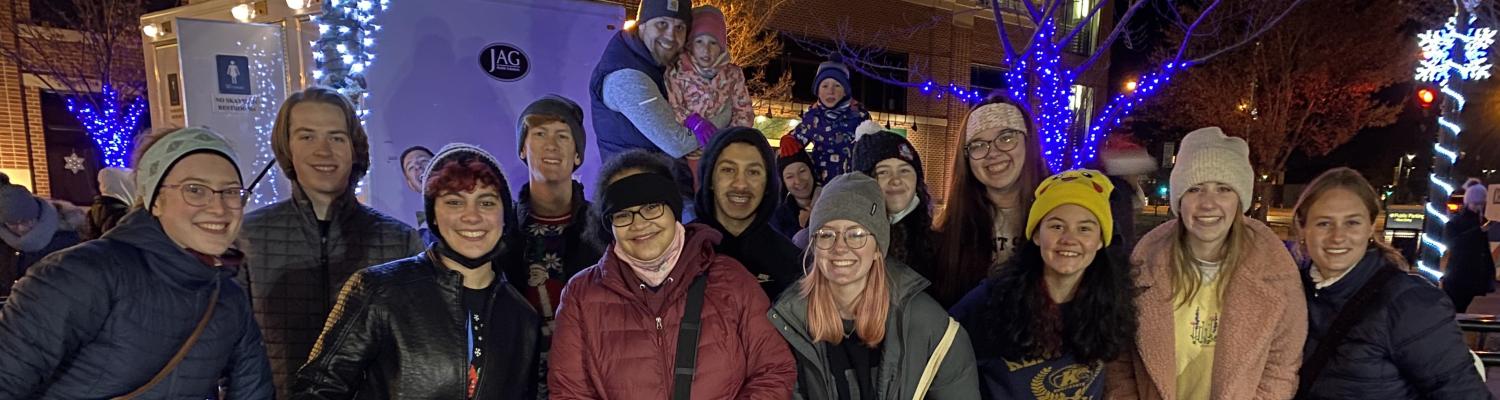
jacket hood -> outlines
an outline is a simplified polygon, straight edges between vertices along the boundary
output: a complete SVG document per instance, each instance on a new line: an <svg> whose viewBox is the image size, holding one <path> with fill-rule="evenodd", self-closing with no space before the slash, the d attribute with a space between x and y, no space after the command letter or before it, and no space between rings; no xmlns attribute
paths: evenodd
<svg viewBox="0 0 1500 400"><path fill-rule="evenodd" d="M759 153L765 166L766 185L753 221L746 231L750 231L768 223L774 213L782 194L779 176L771 176L776 170L776 160L768 141L760 131L745 127L733 127L722 130L715 134L699 163L699 190L695 198L695 205L698 218L695 222L704 223L717 228L722 226L716 219L715 195L712 183L712 173L714 166L724 149L733 143L744 143L754 146Z"/></svg>

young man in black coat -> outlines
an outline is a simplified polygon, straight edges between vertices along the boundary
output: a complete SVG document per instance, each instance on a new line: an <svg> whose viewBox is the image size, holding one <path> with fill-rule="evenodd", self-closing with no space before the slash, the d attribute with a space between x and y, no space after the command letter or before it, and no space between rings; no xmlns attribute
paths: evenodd
<svg viewBox="0 0 1500 400"><path fill-rule="evenodd" d="M779 180L771 176L776 162L769 144L762 132L752 128L736 127L717 132L710 143L699 166L700 188L695 198L698 217L694 222L710 226L723 233L723 239L716 247L717 251L740 262L757 278L769 298L774 300L784 291L793 286L802 276L801 251L788 239L775 231L769 222L781 196Z"/></svg>

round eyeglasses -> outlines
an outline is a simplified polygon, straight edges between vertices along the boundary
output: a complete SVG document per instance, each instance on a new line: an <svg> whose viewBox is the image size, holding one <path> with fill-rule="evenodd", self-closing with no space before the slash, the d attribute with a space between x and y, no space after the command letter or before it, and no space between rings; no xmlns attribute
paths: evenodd
<svg viewBox="0 0 1500 400"><path fill-rule="evenodd" d="M222 199L226 208L234 210L243 209L249 191L241 188L234 188L219 190L215 190L201 184L191 183L187 184L161 184L162 188L179 190L184 201L190 206L199 207L207 206L216 197Z"/></svg>
<svg viewBox="0 0 1500 400"><path fill-rule="evenodd" d="M996 138L989 140L977 140L971 141L964 146L964 150L970 159L982 159L989 155L992 149L1004 152L1010 151L1016 148L1019 144L1024 136L1025 132L1013 129L1003 129Z"/></svg>

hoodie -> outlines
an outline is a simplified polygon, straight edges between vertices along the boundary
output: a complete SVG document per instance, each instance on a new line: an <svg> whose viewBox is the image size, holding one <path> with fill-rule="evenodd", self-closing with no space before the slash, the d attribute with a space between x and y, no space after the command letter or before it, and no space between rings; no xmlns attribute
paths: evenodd
<svg viewBox="0 0 1500 400"><path fill-rule="evenodd" d="M761 132L752 128L737 127L724 130L716 134L700 162L699 181L700 188L694 201L699 218L695 222L704 224L722 233L723 239L716 247L716 251L737 260L756 277L770 299L776 299L782 291L794 284L803 274L800 251L790 240L778 233L769 223L777 207L777 202L781 197L780 180L770 175L775 165L775 159L767 141ZM761 196L752 223L737 236L730 233L717 220L715 197L712 179L714 167L724 148L735 143L745 143L756 147L766 166L766 179L765 192Z"/></svg>

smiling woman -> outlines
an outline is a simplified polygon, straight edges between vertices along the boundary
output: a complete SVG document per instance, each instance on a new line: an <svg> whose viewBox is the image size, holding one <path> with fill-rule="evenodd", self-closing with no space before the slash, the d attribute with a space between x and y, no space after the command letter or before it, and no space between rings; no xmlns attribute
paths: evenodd
<svg viewBox="0 0 1500 400"><path fill-rule="evenodd" d="M359 271L347 281L307 364L297 374L291 398L346 398L357 394L385 398L404 396L431 398L533 398L538 387L540 316L494 266L508 217L509 189L496 159L473 145L451 144L439 150L423 176L428 227L440 238L426 253Z"/></svg>

